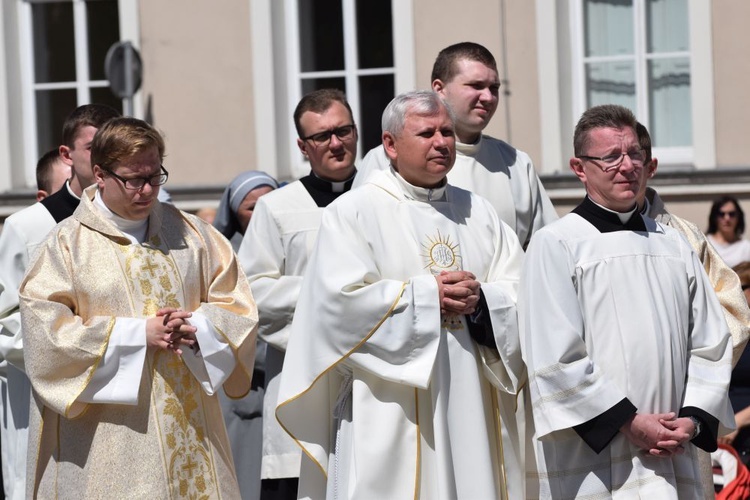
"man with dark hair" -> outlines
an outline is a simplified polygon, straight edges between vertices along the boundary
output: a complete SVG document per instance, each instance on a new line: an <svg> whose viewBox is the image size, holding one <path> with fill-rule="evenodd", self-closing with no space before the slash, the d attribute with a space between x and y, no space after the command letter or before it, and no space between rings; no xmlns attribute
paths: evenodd
<svg viewBox="0 0 750 500"><path fill-rule="evenodd" d="M36 171L37 190L36 200L39 201L59 191L65 184L71 175L71 167L62 161L58 148L46 152L37 162Z"/></svg>
<svg viewBox="0 0 750 500"><path fill-rule="evenodd" d="M266 353L266 390L263 415L263 452L261 476L262 498L296 498L301 454L299 448L279 426L274 415L282 366L303 275L318 232L323 209L351 188L356 171L357 129L348 103L343 93L334 89L323 89L304 95L293 114L298 134L297 145L310 164L311 174L261 197L258 201L238 253L238 257L247 276L257 302L260 316L259 335L268 345Z"/></svg>
<svg viewBox="0 0 750 500"><path fill-rule="evenodd" d="M56 224L70 216L78 205L83 189L94 182L90 158L91 143L97 129L110 119L120 116L117 111L107 106L98 104L88 104L77 108L66 118L63 128L63 142L59 149L59 156L71 170L71 176L57 192L7 218L0 234L0 358L7 363L5 387L2 391L3 413L0 429L3 433L1 443L5 493L8 499L25 498L26 456L30 386L25 373L23 354L23 334L20 322L18 289L32 255Z"/></svg>
<svg viewBox="0 0 750 500"><path fill-rule="evenodd" d="M523 251L513 231L501 221L487 200L445 182L455 159L455 136L452 113L433 91L415 91L396 96L384 111L382 141L393 168L375 173L365 185L341 197L324 210L318 240L299 294L279 396L278 419L304 450L299 498L430 499L524 499L519 443L514 430L516 395L524 381L517 332L515 301Z"/></svg>
<svg viewBox="0 0 750 500"><path fill-rule="evenodd" d="M158 200L158 192L169 176L162 164L165 143L159 132L142 120L125 117L110 120L97 131L90 149L95 185L85 189L75 213L57 226L36 252L19 290L27 370L34 392L29 438L27 498L239 498L236 474L216 392L223 386L228 394L239 398L250 389L258 311L230 243L211 225Z"/></svg>
<svg viewBox="0 0 750 500"><path fill-rule="evenodd" d="M503 141L482 134L498 107L500 82L495 59L484 46L471 42L462 42L450 46L440 51L433 66L431 86L451 108L455 116L457 158L448 178L451 184L474 192L489 200L500 216L516 233L524 248L536 230L557 219L557 215L540 181L529 156ZM354 187L364 183L374 170L388 170L389 162L381 145L369 152L363 160Z"/></svg>
<svg viewBox="0 0 750 500"><path fill-rule="evenodd" d="M710 452L717 448L717 437L735 426L727 394L732 353L729 331L722 310L698 257L679 232L641 215L637 204L646 156L638 141L635 116L623 106L603 105L586 110L576 126L570 167L586 188L586 198L573 212L537 232L527 251L518 299L522 350L527 367L534 428L533 441L538 471L527 477L529 496L544 498L608 497L621 495L642 498L700 498L704 495L695 446Z"/></svg>

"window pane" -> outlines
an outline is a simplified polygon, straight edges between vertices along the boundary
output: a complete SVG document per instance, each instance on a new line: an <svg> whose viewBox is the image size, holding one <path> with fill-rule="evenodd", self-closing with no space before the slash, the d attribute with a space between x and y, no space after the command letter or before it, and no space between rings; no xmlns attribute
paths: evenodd
<svg viewBox="0 0 750 500"><path fill-rule="evenodd" d="M646 15L648 52L666 52L689 51L689 29L687 0L646 0Z"/></svg>
<svg viewBox="0 0 750 500"><path fill-rule="evenodd" d="M618 104L626 107L634 111L636 110L636 96L634 62L607 62L605 63L593 63L587 64L586 71L587 107L605 104Z"/></svg>
<svg viewBox="0 0 750 500"><path fill-rule="evenodd" d="M123 111L123 104L122 100L116 97L108 87L104 87L102 88L91 88L90 90L91 102L98 104L105 104L117 110L122 113Z"/></svg>
<svg viewBox="0 0 750 500"><path fill-rule="evenodd" d="M634 53L633 7L632 0L584 0L585 50L586 57L597 56L629 55Z"/></svg>
<svg viewBox="0 0 750 500"><path fill-rule="evenodd" d="M39 157L46 152L60 145L63 123L68 114L72 112L77 106L77 98L75 89L65 89L63 90L41 91L36 92L38 150Z"/></svg>
<svg viewBox="0 0 750 500"><path fill-rule="evenodd" d="M111 45L120 40L119 28L118 4L116 0L86 1L89 56L89 71L91 80L105 80L104 66L106 54Z"/></svg>
<svg viewBox="0 0 750 500"><path fill-rule="evenodd" d="M367 76L359 78L360 88L360 99L361 121L358 125L360 136L362 151L360 156L364 156L369 150L381 144L381 124L382 112L394 96L394 75L387 75Z"/></svg>
<svg viewBox="0 0 750 500"><path fill-rule="evenodd" d="M649 95L649 106L651 111L650 128L654 145L660 147L690 146L692 141L691 103L690 92L690 67L688 58L649 60L648 69Z"/></svg>
<svg viewBox="0 0 750 500"><path fill-rule="evenodd" d="M35 79L36 83L59 82L75 81L76 77L73 17L73 9L72 2L63 2L61 3L35 3L31 5L34 43L34 59Z"/></svg>
<svg viewBox="0 0 750 500"><path fill-rule="evenodd" d="M378 0L359 0L356 4L358 56L359 68L380 68L393 66L393 58L391 1Z"/></svg>
<svg viewBox="0 0 750 500"><path fill-rule="evenodd" d="M346 89L345 81L344 77L334 77L330 78L306 78L301 80L302 88L302 96L315 90L326 88L335 88L340 90L345 93Z"/></svg>
<svg viewBox="0 0 750 500"><path fill-rule="evenodd" d="M342 0L302 0L298 2L299 21L300 65L302 72L340 70L344 69L344 48Z"/></svg>

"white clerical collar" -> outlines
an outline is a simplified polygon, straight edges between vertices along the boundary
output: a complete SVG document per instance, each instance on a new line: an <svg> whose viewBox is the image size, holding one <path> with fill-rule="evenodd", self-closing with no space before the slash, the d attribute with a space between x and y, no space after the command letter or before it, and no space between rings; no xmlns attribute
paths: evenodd
<svg viewBox="0 0 750 500"><path fill-rule="evenodd" d="M612 210L599 204L589 197L589 198L594 204L607 211L617 215L620 220L622 224L625 224L631 217L638 207L637 202L634 207L634 208L627 212L623 213Z"/></svg>
<svg viewBox="0 0 750 500"><path fill-rule="evenodd" d="M434 188L425 188L412 185L408 182L391 166L390 170L395 177L397 181L404 191L407 197L414 200L427 202L438 201L445 201L447 184L447 180L444 178L441 186Z"/></svg>
<svg viewBox="0 0 750 500"><path fill-rule="evenodd" d="M313 172L312 171L313 176L322 181L330 184L331 188L331 192L336 193L343 193L346 189L346 184L351 181L351 177L343 181L333 181L322 178Z"/></svg>
<svg viewBox="0 0 750 500"><path fill-rule="evenodd" d="M74 193L70 186L70 182L69 180L65 182L65 186L69 194L75 198L79 200L81 199L79 196Z"/></svg>
<svg viewBox="0 0 750 500"><path fill-rule="evenodd" d="M456 151L467 156L475 156L481 148L481 144L484 137L480 134L479 138L476 142L472 144L468 144L460 142L457 139L455 145L456 147Z"/></svg>
<svg viewBox="0 0 750 500"><path fill-rule="evenodd" d="M96 190L93 205L97 207L104 216L133 243L142 243L145 241L148 227L148 218L136 221L123 218L111 211L102 200L99 190Z"/></svg>

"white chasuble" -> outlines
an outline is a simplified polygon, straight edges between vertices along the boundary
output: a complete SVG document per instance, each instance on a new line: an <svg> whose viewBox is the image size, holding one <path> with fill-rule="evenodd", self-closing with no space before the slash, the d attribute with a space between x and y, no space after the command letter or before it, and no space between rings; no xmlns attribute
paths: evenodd
<svg viewBox="0 0 750 500"><path fill-rule="evenodd" d="M718 420L720 431L733 426L734 418L727 396L732 354L729 332L719 303L696 255L678 232L644 217L648 232L620 231L602 233L578 214L570 214L536 233L527 251L519 299L519 314L523 352L529 375L529 385L535 430L534 441L538 471L532 471L527 479L528 498L633 498L690 499L703 497L696 446L687 442L684 454L666 458L652 456L639 449L620 433L597 455L573 428L604 413L625 397L642 413L679 413L683 407L697 407Z"/></svg>
<svg viewBox="0 0 750 500"><path fill-rule="evenodd" d="M487 200L452 186L428 191L408 185L391 171L375 173L369 183L340 197L324 211L320 233L303 282L283 370L277 412L279 421L304 450L299 495L306 498L520 498L523 486L514 399L525 377L518 344L515 299L523 252L511 229L499 220ZM471 270L481 283L497 349L479 346L470 336L465 316L441 317L435 275L445 270Z"/></svg>
<svg viewBox="0 0 750 500"><path fill-rule="evenodd" d="M135 405L123 395L122 402L87 403L83 396L107 356L127 357L145 349L145 329L130 339L118 339L116 348L110 345L121 324L151 317L163 306L191 311L206 318L236 359L223 387L230 396L242 396L250 389L257 315L250 291L229 243L209 225L168 205L157 205L151 213L147 238L143 244L133 244L93 207L90 198L94 191L89 190L74 215L59 225L31 265L21 289L21 310L25 335L25 360L36 403L32 405L27 494L44 498L239 498L237 483L218 399L204 390L183 359L170 351L148 349L142 367L129 379L116 378L114 383L131 385L128 389L111 391L111 399L137 388ZM206 356L203 362L210 371L215 352L197 353L184 346L184 356Z"/></svg>
<svg viewBox="0 0 750 500"><path fill-rule="evenodd" d="M530 157L525 153L502 141L483 134L475 144L456 143L456 163L448 175L448 180L451 185L471 191L487 199L496 211L502 221L508 224L516 234L524 248L535 231L559 218L537 174ZM367 153L358 170L354 183L354 187L361 185L367 181L374 172L390 169L390 163L381 145Z"/></svg>

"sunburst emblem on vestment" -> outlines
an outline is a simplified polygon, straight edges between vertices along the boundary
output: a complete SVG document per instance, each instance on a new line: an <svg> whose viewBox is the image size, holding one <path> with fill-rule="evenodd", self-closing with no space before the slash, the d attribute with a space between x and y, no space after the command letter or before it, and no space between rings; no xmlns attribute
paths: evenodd
<svg viewBox="0 0 750 500"><path fill-rule="evenodd" d="M438 229L436 237L427 236L427 243L421 244L424 251L422 255L426 263L425 268L429 268L433 274L438 274L443 270L457 270L461 269L461 257L458 251L459 247L458 243L453 243L450 236L445 236L441 235Z"/></svg>

